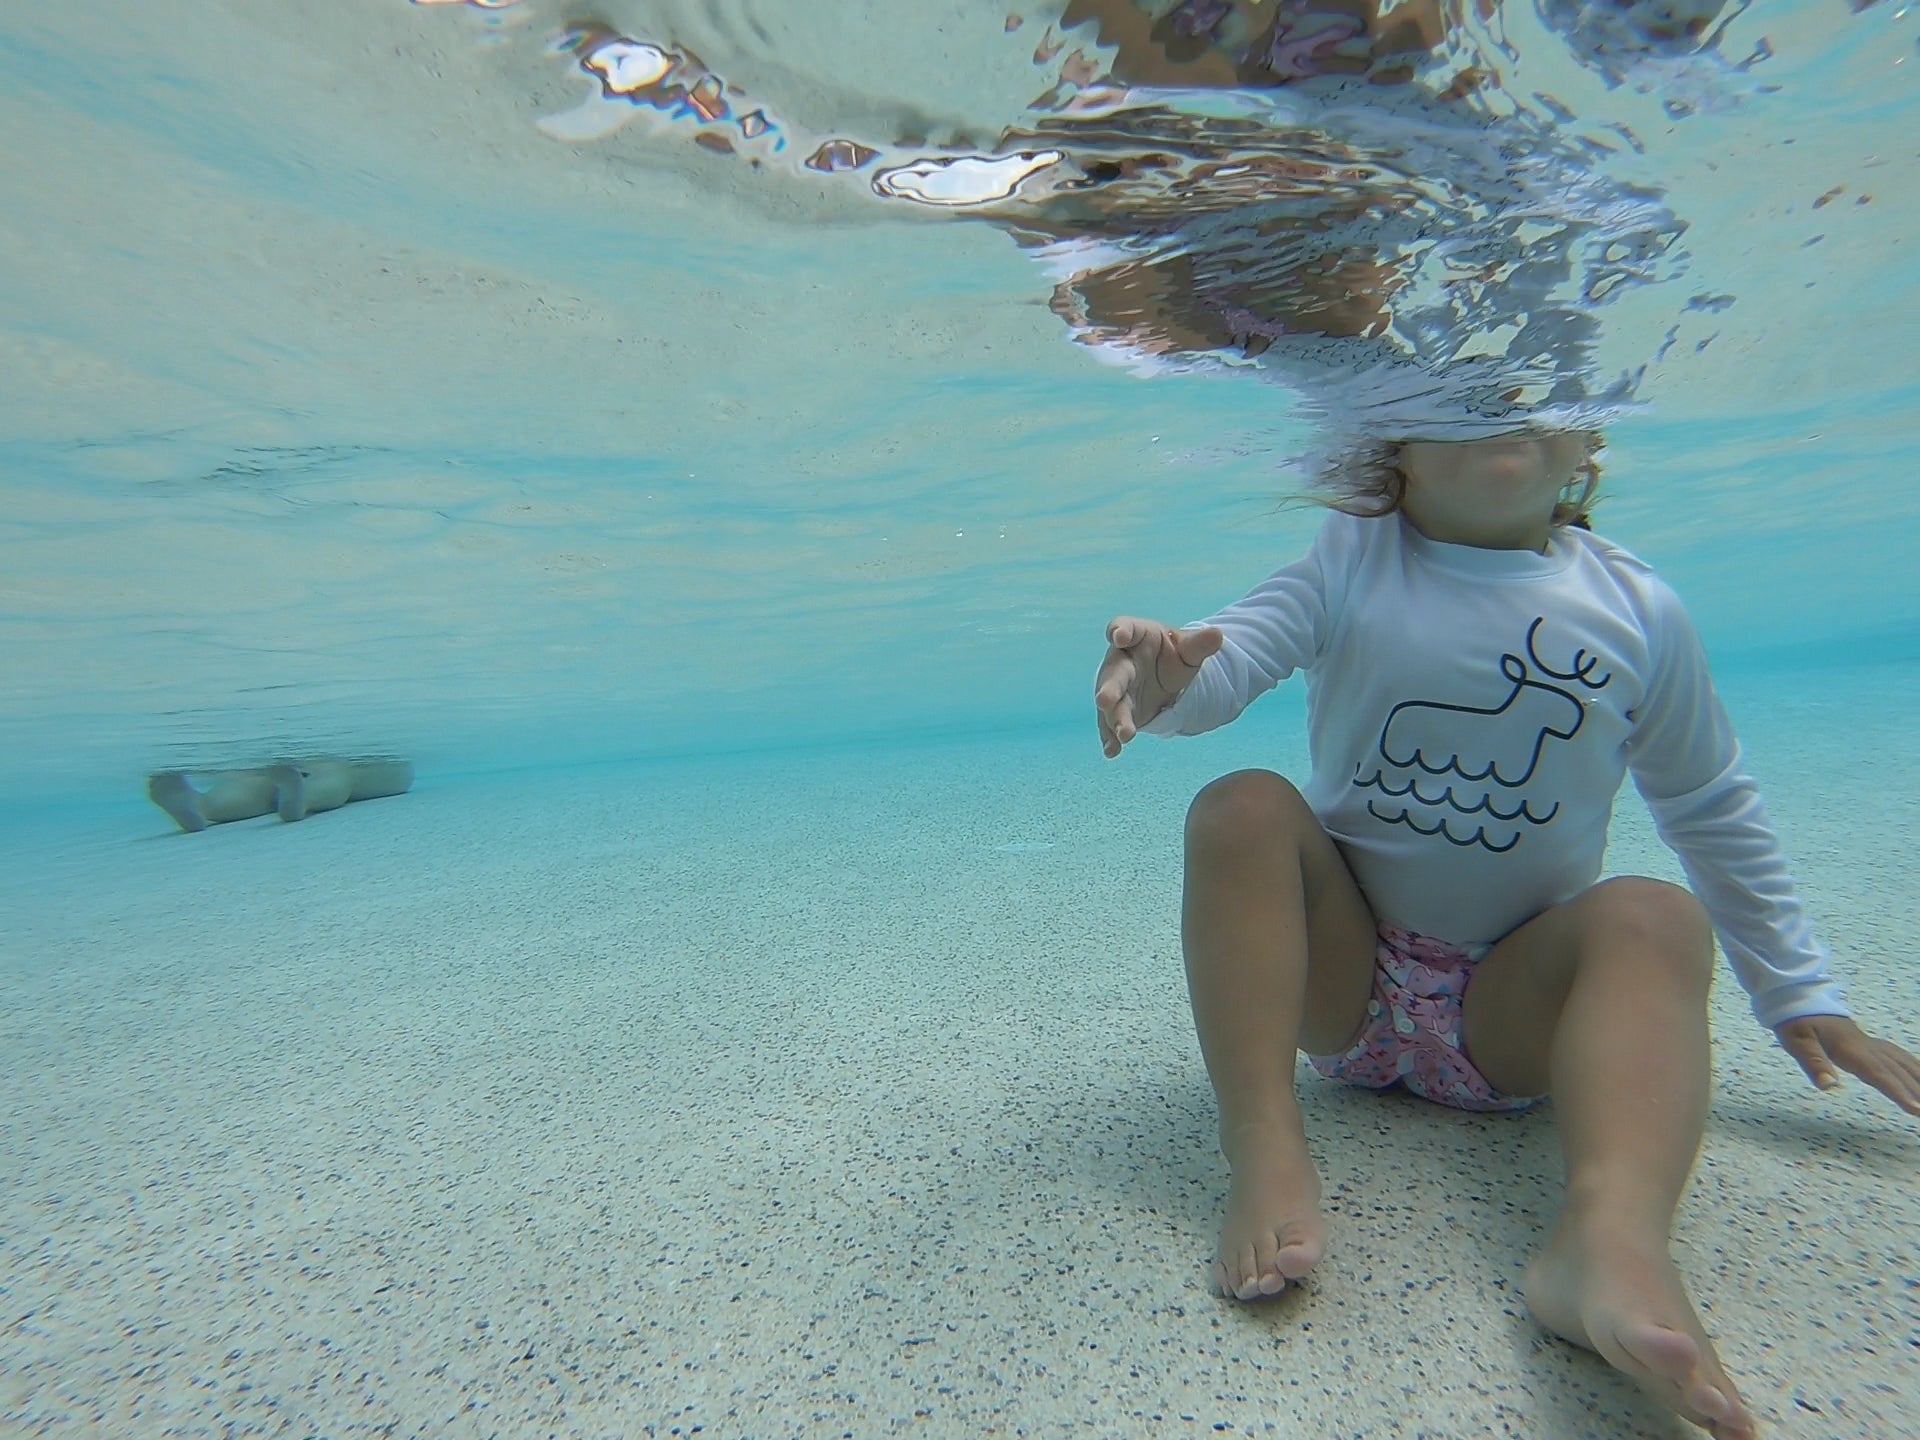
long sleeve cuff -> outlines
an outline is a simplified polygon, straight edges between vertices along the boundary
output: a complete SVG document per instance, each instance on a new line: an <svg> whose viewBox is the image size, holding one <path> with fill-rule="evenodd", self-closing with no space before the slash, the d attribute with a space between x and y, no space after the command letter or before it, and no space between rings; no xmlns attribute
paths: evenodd
<svg viewBox="0 0 1920 1440"><path fill-rule="evenodd" d="M1765 1028L1772 1029L1791 1020L1818 1015L1850 1016L1851 1012L1845 1001L1843 990L1837 982L1831 979L1777 987L1754 997L1753 1007L1756 1017Z"/></svg>

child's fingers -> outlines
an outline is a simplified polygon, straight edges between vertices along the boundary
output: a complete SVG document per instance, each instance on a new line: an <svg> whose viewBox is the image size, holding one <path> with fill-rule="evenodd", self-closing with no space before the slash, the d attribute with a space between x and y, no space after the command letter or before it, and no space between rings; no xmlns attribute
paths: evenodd
<svg viewBox="0 0 1920 1440"><path fill-rule="evenodd" d="M1103 717L1111 715L1128 697L1136 678L1137 670L1132 657L1116 651L1110 653L1097 678L1095 701L1097 710Z"/></svg>
<svg viewBox="0 0 1920 1440"><path fill-rule="evenodd" d="M1127 742L1134 738L1134 733L1130 726L1123 731L1105 712L1098 716L1098 727L1103 753L1109 758L1117 757Z"/></svg>
<svg viewBox="0 0 1920 1440"><path fill-rule="evenodd" d="M1890 1070L1886 1082L1878 1086L1908 1115L1920 1116L1920 1074Z"/></svg>
<svg viewBox="0 0 1920 1440"><path fill-rule="evenodd" d="M1797 1032L1789 1030L1781 1034L1782 1045L1818 1088L1825 1090L1834 1088L1840 1084L1839 1074L1817 1037L1809 1032Z"/></svg>
<svg viewBox="0 0 1920 1440"><path fill-rule="evenodd" d="M1920 1115L1920 1061L1889 1042L1878 1041L1871 1046L1869 1052L1849 1067L1861 1079L1886 1095L1909 1114Z"/></svg>
<svg viewBox="0 0 1920 1440"><path fill-rule="evenodd" d="M1216 627L1206 627L1201 629L1188 631L1174 630L1170 632L1170 640L1177 658L1189 666L1197 668L1202 662L1220 649L1224 639L1224 633Z"/></svg>
<svg viewBox="0 0 1920 1440"><path fill-rule="evenodd" d="M1104 669L1095 693L1096 715L1103 750L1110 758L1119 754L1122 747L1134 737L1136 732L1130 688L1133 678L1132 662L1123 658L1119 664Z"/></svg>

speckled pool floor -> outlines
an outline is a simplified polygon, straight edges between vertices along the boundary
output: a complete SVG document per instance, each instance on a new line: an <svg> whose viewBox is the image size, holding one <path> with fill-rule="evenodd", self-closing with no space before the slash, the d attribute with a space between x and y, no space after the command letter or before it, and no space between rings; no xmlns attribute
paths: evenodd
<svg viewBox="0 0 1920 1440"><path fill-rule="evenodd" d="M181 837L145 807L20 817L0 838L7 934L0 938L0 1432L29 1435L811 1436L1155 1435L1650 1438L1686 1434L1602 1364L1537 1332L1516 1296L1519 1267L1553 1213L1558 1161L1550 1114L1484 1118L1302 1082L1337 1231L1310 1288L1259 1308L1211 1298L1203 1274L1226 1184L1179 972L1175 910L1180 811L1205 778L1242 763L1298 762L1298 717L1284 711L1209 739L1101 761L1089 735L862 754L817 752L695 766L423 778L415 793L288 825L259 821ZM1729 977L1716 991L1717 1103L1677 1247L1728 1364L1775 1435L1853 1439L1920 1433L1920 1128L1858 1085L1821 1097L1756 1029ZM1727 690L1812 905L1870 1024L1920 1012L1911 674ZM1623 805L1612 866L1676 874L1632 803Z"/></svg>

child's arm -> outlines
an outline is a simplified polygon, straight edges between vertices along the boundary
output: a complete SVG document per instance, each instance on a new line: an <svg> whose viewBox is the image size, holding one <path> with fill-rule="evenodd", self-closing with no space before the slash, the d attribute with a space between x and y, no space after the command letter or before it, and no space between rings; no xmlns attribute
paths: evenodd
<svg viewBox="0 0 1920 1440"><path fill-rule="evenodd" d="M1103 746L1111 757L1138 729L1162 736L1199 734L1230 722L1249 704L1294 671L1311 665L1324 647L1335 622L1363 525L1373 522L1331 514L1305 556L1267 578L1249 594L1201 624L1180 630L1123 617L1109 626L1110 648L1096 687L1096 703L1102 717ZM1192 666L1177 675L1178 686L1157 688L1147 699L1128 694L1127 683L1147 667L1114 637L1114 626L1140 627L1157 648L1164 634ZM1108 712L1127 726L1127 734L1108 735Z"/></svg>
<svg viewBox="0 0 1920 1440"><path fill-rule="evenodd" d="M1183 632L1156 622L1122 616L1110 622L1107 631L1109 646L1096 680L1095 698L1098 724L1104 755L1113 759L1135 737L1139 726L1150 722L1177 701L1207 658L1219 650L1223 633L1213 627Z"/></svg>
<svg viewBox="0 0 1920 1440"><path fill-rule="evenodd" d="M1732 968L1752 999L1756 1016L1823 1090L1836 1083L1835 1066L1860 1076L1912 1114L1920 1115L1920 1062L1897 1045L1868 1036L1849 1016L1843 995L1830 970L1828 953L1812 931L1757 787L1745 770L1733 729L1713 688L1698 635L1673 592L1656 584L1651 597L1651 671L1628 746L1633 777L1663 839L1679 858L1698 897L1709 911Z"/></svg>

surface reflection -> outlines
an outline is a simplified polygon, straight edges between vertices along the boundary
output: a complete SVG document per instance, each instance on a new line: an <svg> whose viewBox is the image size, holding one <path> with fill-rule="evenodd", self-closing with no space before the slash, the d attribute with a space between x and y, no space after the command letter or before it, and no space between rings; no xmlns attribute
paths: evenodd
<svg viewBox="0 0 1920 1440"><path fill-rule="evenodd" d="M1584 124L1552 95L1510 91L1519 51L1497 6L1241 0L1072 0L1038 40L1032 58L1053 77L1022 122L981 148L921 135L812 135L715 71L697 52L665 35L633 35L601 21L571 26L557 43L598 86L587 105L544 122L552 135L579 140L612 133L644 110L663 132L748 162L858 179L873 200L974 217L1005 230L1051 277L1053 312L1102 357L1146 374L1247 369L1287 387L1310 414L1350 434L1473 437L1518 425L1591 428L1631 409L1647 361L1603 368L1594 348L1601 314L1624 293L1685 274L1684 224L1658 187L1615 177L1607 159L1639 144L1625 126ZM1542 0L1534 43L1555 44L1608 83L1664 92L1669 117L1734 104L1765 49L1731 63L1720 52L1730 14L1719 0L1591 10ZM1677 322L1688 300L1676 294L1668 306Z"/></svg>

